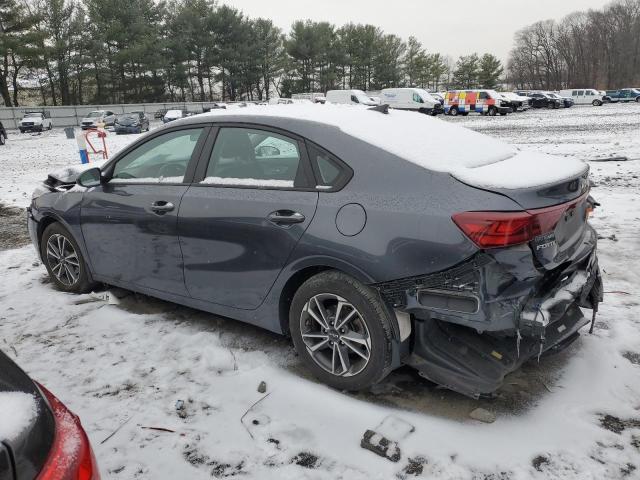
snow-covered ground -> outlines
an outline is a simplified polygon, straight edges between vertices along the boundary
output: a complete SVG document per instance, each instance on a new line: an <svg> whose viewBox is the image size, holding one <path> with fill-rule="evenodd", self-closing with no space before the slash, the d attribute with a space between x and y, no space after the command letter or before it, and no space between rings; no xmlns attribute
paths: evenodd
<svg viewBox="0 0 640 480"><path fill-rule="evenodd" d="M563 354L526 365L508 380L497 400L476 402L437 388L404 368L371 391L351 396L334 391L308 378L287 340L252 327L138 295L125 296L118 302L100 300L107 293L79 296L54 291L31 246L0 252L0 348L80 415L92 441L104 478L190 479L233 476L256 479L377 479L412 478L517 480L522 479L640 479L640 105L608 105L601 108L581 107L557 111L534 111L496 118L472 116L447 120L493 135L528 151L550 153L593 160L614 156L628 156L627 162L590 162L594 181L593 196L601 203L592 220L601 237L599 249L606 293L593 336L586 333ZM79 161L74 142L55 129L40 136L10 135L8 145L0 148L0 203L27 206L32 188L51 170ZM398 440L402 458L395 464L359 447L364 431L374 428L390 416L415 426L413 433L390 432ZM468 418L469 412L480 406L497 415L496 422L487 425ZM136 136L107 137L110 151L120 149ZM266 393L257 392L260 382L266 382Z"/></svg>

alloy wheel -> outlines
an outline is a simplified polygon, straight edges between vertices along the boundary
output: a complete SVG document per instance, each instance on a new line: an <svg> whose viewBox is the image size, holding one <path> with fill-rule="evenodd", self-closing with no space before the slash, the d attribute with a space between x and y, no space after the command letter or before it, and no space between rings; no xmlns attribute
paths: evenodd
<svg viewBox="0 0 640 480"><path fill-rule="evenodd" d="M51 271L58 281L67 286L72 286L77 282L80 276L80 265L77 253L71 242L63 235L57 233L50 236L47 241L46 250L47 261Z"/></svg>
<svg viewBox="0 0 640 480"><path fill-rule="evenodd" d="M300 329L303 341L309 354L316 364L329 373L342 377L350 377L358 374L364 370L369 363L371 355L371 339L367 325L362 316L355 306L340 296L328 293L321 293L308 300L303 309L300 319Z"/></svg>

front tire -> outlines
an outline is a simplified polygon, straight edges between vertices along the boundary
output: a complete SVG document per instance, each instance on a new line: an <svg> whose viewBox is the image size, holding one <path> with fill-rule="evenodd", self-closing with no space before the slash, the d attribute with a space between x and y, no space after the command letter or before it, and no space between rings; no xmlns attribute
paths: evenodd
<svg viewBox="0 0 640 480"><path fill-rule="evenodd" d="M391 323L390 314L377 292L341 272L329 271L318 274L306 281L297 291L292 301L289 316L290 332L297 352L311 372L322 382L337 389L354 391L365 389L385 378L391 370Z"/></svg>
<svg viewBox="0 0 640 480"><path fill-rule="evenodd" d="M459 112L458 108L454 106L455 107L451 107L449 111L449 115L453 116L457 116L459 113Z"/></svg>
<svg viewBox="0 0 640 480"><path fill-rule="evenodd" d="M41 257L51 279L57 288L66 292L79 293L89 292L95 285L90 279L87 267L79 247L68 230L58 223L51 223L43 232L40 243Z"/></svg>
<svg viewBox="0 0 640 480"><path fill-rule="evenodd" d="M492 116L496 116L497 112L498 113L496 108L492 106L488 109L488 115Z"/></svg>

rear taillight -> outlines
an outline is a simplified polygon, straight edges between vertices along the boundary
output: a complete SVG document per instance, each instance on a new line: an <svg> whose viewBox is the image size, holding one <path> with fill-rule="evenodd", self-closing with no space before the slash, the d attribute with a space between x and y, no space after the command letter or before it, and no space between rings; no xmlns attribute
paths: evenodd
<svg viewBox="0 0 640 480"><path fill-rule="evenodd" d="M87 436L77 416L73 415L52 393L42 386L38 385L49 402L55 421L55 432L54 441L45 464L36 480L100 480L98 468Z"/></svg>
<svg viewBox="0 0 640 480"><path fill-rule="evenodd" d="M584 195L571 202L546 208L523 211L509 212L466 212L455 214L451 217L458 227L475 243L481 248L506 247L530 242L536 237L553 231L564 213L574 208L586 198Z"/></svg>

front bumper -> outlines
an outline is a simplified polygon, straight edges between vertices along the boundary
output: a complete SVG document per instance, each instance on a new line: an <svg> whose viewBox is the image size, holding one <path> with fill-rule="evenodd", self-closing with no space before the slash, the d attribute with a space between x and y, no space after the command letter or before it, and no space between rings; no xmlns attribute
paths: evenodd
<svg viewBox="0 0 640 480"><path fill-rule="evenodd" d="M29 236L31 241L35 248L38 253L39 258L40 256L40 247L38 237L38 224L37 220L33 216L31 207L27 207L27 224Z"/></svg>
<svg viewBox="0 0 640 480"><path fill-rule="evenodd" d="M40 132L43 131L43 125L41 124L27 125L20 124L18 128L21 132L34 131Z"/></svg>

